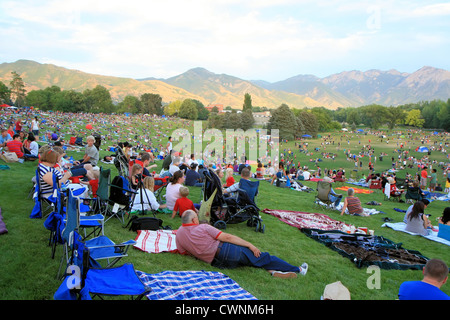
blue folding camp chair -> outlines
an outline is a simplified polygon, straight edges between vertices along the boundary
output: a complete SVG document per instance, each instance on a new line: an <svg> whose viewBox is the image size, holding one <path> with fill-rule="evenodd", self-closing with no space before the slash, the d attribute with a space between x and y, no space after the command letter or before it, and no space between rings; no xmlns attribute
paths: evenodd
<svg viewBox="0 0 450 320"><path fill-rule="evenodd" d="M44 227L50 231L49 245L52 247L52 260L54 257L57 244L63 244L64 240L61 236L62 230L64 229L66 221L66 207L64 207L65 195L58 186L56 175L53 175L53 192L51 196L54 209L48 216L44 222ZM79 228L83 229L85 234L84 238L86 239L92 235L97 236L104 233L104 217L100 214L95 215L85 216L80 216ZM81 212L80 202L78 202L78 210ZM92 230L88 235L86 231L88 229ZM75 190L75 192L80 192L80 190ZM74 195L73 190L70 194Z"/></svg>
<svg viewBox="0 0 450 320"><path fill-rule="evenodd" d="M40 179L39 172L39 168L37 168L35 174L36 180L33 197L35 204L30 215L30 218L35 219L39 219L47 216L54 210L57 200L56 190L58 185L57 184L55 175L53 178L53 188L52 192L48 192L46 193L42 192Z"/></svg>
<svg viewBox="0 0 450 320"><path fill-rule="evenodd" d="M124 257L128 256L128 248L136 243L133 239L119 244L116 244L105 235L100 235L100 236L87 240L83 240L84 246L90 250L90 257L99 263L106 260L106 267L111 267ZM74 248L75 236L78 232L80 225L80 215L78 203L80 200L72 195L72 191L67 189L66 214L66 223L64 228L61 233L61 237L65 243L63 256L62 257L58 275L60 274L62 264L65 258L66 263L69 264L70 260L69 253L73 251Z"/></svg>
<svg viewBox="0 0 450 320"><path fill-rule="evenodd" d="M71 261L72 265L68 269L68 273L60 286L54 295L54 300L90 300L95 297L103 298L105 296L122 296L127 295L132 298L136 296L136 300L140 300L151 292L151 288L143 283L138 276L132 263L127 263L119 267L107 268L99 268L90 256L90 250L83 245L82 242L75 241L74 249Z"/></svg>
<svg viewBox="0 0 450 320"><path fill-rule="evenodd" d="M259 185L259 181L252 181L245 179L240 179L239 184L239 189L244 190L252 204L256 206L256 198L258 194Z"/></svg>

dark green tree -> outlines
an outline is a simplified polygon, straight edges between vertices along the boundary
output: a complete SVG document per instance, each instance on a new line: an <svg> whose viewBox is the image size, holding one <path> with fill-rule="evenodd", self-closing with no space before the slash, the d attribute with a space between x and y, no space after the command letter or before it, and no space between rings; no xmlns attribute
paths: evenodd
<svg viewBox="0 0 450 320"><path fill-rule="evenodd" d="M111 96L109 91L105 87L98 85L93 89L86 89L83 93L86 99L86 104L88 112L97 113L112 113L114 109Z"/></svg>
<svg viewBox="0 0 450 320"><path fill-rule="evenodd" d="M279 130L279 135L280 139L285 139L292 140L296 133L297 127L297 123L296 118L294 114L286 104L282 104L281 106L273 110L271 118L268 123L268 130L277 129Z"/></svg>
<svg viewBox="0 0 450 320"><path fill-rule="evenodd" d="M26 96L26 92L24 83L22 79L18 73L14 71L11 72L13 78L10 82L11 92L11 98L15 100L15 106L20 107L24 105Z"/></svg>
<svg viewBox="0 0 450 320"><path fill-rule="evenodd" d="M141 95L140 100L140 108L139 112L145 114L152 114L161 115L163 114L162 103L162 99L160 95L159 94L145 93Z"/></svg>
<svg viewBox="0 0 450 320"><path fill-rule="evenodd" d="M252 111L252 102L251 95L249 93L245 93L244 98L243 111L247 111L248 110Z"/></svg>
<svg viewBox="0 0 450 320"><path fill-rule="evenodd" d="M4 83L0 81L0 103L9 103L11 98L11 91Z"/></svg>
<svg viewBox="0 0 450 320"><path fill-rule="evenodd" d="M197 120L198 116L197 106L195 102L191 99L185 99L181 105L180 108L178 115L181 119L182 118L193 120Z"/></svg>

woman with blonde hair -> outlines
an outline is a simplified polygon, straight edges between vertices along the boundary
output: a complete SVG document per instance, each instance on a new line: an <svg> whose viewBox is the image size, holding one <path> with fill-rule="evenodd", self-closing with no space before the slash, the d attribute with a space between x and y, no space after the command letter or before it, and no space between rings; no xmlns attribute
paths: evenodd
<svg viewBox="0 0 450 320"><path fill-rule="evenodd" d="M154 194L154 188L155 182L153 177L148 176L143 179L142 185L143 187L138 190L134 198L132 206L131 211L135 211L144 210L142 211L151 210L156 210L166 208L166 204L159 204Z"/></svg>

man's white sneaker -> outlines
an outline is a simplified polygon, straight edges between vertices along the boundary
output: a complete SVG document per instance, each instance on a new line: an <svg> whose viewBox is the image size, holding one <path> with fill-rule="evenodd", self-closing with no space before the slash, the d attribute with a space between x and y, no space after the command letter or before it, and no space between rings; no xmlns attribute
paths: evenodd
<svg viewBox="0 0 450 320"><path fill-rule="evenodd" d="M307 263L303 263L299 268L300 268L300 274L302 275L306 275L306 274L308 270L308 265Z"/></svg>

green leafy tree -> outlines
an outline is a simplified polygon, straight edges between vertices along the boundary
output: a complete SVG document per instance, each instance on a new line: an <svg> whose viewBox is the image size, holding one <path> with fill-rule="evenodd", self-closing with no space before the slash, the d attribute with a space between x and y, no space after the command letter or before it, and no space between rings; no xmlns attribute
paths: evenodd
<svg viewBox="0 0 450 320"><path fill-rule="evenodd" d="M229 113L227 118L226 125L225 129L237 129L242 128L241 117L236 111L232 111L234 112Z"/></svg>
<svg viewBox="0 0 450 320"><path fill-rule="evenodd" d="M5 103L9 103L11 98L11 91L4 83L0 81L0 101L2 104Z"/></svg>
<svg viewBox="0 0 450 320"><path fill-rule="evenodd" d="M47 108L49 101L49 95L43 90L33 90L29 92L28 91L26 98L26 103L28 106L32 106L38 108L42 110L47 110Z"/></svg>
<svg viewBox="0 0 450 320"><path fill-rule="evenodd" d="M245 130L252 128L255 121L253 115L251 111L247 109L240 114L241 120L241 127L244 131Z"/></svg>
<svg viewBox="0 0 450 320"><path fill-rule="evenodd" d="M195 99L192 99L192 101L196 104L198 116L198 120L207 120L209 116L210 112L205 107L202 102L199 101Z"/></svg>
<svg viewBox="0 0 450 320"><path fill-rule="evenodd" d="M198 116L197 106L195 102L191 99L185 99L181 105L180 108L178 115L181 119L182 118L193 120L197 120Z"/></svg>
<svg viewBox="0 0 450 320"><path fill-rule="evenodd" d="M162 99L160 95L159 94L145 93L141 95L140 100L140 113L147 114L152 114L161 115L163 114L162 103Z"/></svg>
<svg viewBox="0 0 450 320"><path fill-rule="evenodd" d="M219 130L224 128L224 120L225 116L223 115L219 115L218 113L210 112L208 118L208 128L212 128L219 129Z"/></svg>
<svg viewBox="0 0 450 320"><path fill-rule="evenodd" d="M279 135L280 139L285 139L292 140L296 133L297 127L297 123L296 118L294 114L286 104L282 104L281 106L273 110L271 118L268 123L268 130L277 129L279 130Z"/></svg>
<svg viewBox="0 0 450 320"><path fill-rule="evenodd" d="M423 125L425 121L421 116L421 111L417 109L415 109L408 112L405 120L405 124L416 127L423 127Z"/></svg>
<svg viewBox="0 0 450 320"><path fill-rule="evenodd" d="M178 115L180 108L183 102L182 100L177 100L170 103L166 106L164 108L164 114L166 115L173 116Z"/></svg>
<svg viewBox="0 0 450 320"><path fill-rule="evenodd" d="M310 112L316 116L319 126L319 131L328 131L332 128L331 124L332 120L332 113L328 110L322 107L314 107L316 108L312 108Z"/></svg>
<svg viewBox="0 0 450 320"><path fill-rule="evenodd" d="M304 127L304 133L302 134L308 134L312 136L317 136L319 129L319 124L316 115L311 112L305 111L303 111L298 114L297 119L298 117L301 121Z"/></svg>
<svg viewBox="0 0 450 320"><path fill-rule="evenodd" d="M370 105L364 106L359 109L362 115L361 117L363 123L373 129L378 129L382 124L386 123L387 114L387 110L385 106L378 105L374 104Z"/></svg>
<svg viewBox="0 0 450 320"><path fill-rule="evenodd" d="M109 91L105 87L98 85L93 89L86 89L83 93L86 99L86 105L88 112L97 113L111 113L114 109L111 96Z"/></svg>
<svg viewBox="0 0 450 320"><path fill-rule="evenodd" d="M127 95L123 100L123 101L118 104L118 112L121 113L131 113L136 114L140 112L141 108L141 104L140 100L136 97L131 95Z"/></svg>
<svg viewBox="0 0 450 320"><path fill-rule="evenodd" d="M356 109L352 109L347 112L346 121L347 123L351 124L355 123L353 124L357 125L361 123L361 118L358 111Z"/></svg>
<svg viewBox="0 0 450 320"><path fill-rule="evenodd" d="M252 102L251 95L249 93L245 93L244 97L243 112L244 112L248 110L252 111Z"/></svg>
<svg viewBox="0 0 450 320"><path fill-rule="evenodd" d="M19 107L24 105L25 100L26 96L26 92L24 83L22 79L18 73L14 71L10 72L13 76L13 78L10 83L11 91L11 98L15 99L15 106Z"/></svg>
<svg viewBox="0 0 450 320"><path fill-rule="evenodd" d="M406 116L405 112L401 109L396 107L391 107L387 109L386 115L386 119L388 126L388 128L392 130L397 124L402 124L405 120Z"/></svg>

